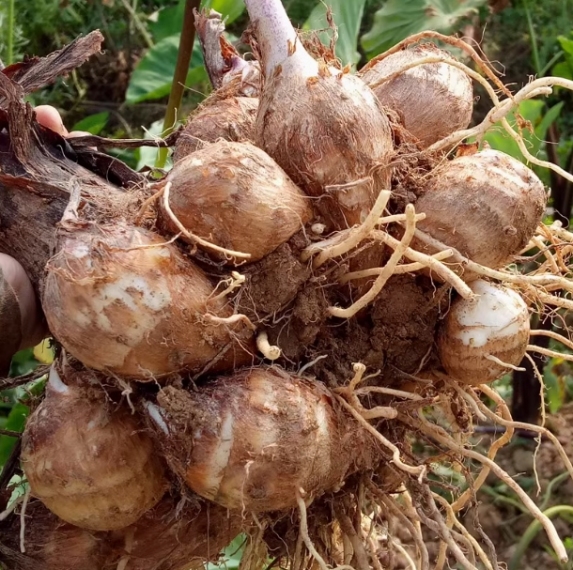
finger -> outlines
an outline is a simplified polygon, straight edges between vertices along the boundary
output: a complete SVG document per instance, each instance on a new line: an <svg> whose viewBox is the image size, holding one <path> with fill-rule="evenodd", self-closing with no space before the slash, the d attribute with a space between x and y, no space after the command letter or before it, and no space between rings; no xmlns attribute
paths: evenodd
<svg viewBox="0 0 573 570"><path fill-rule="evenodd" d="M91 133L86 131L72 131L67 134L67 138L81 137L84 136L91 136Z"/></svg>
<svg viewBox="0 0 573 570"><path fill-rule="evenodd" d="M69 133L63 123L60 113L53 106L47 105L40 105L34 108L37 121L43 126L52 130L63 136L65 136Z"/></svg>
<svg viewBox="0 0 573 570"><path fill-rule="evenodd" d="M1 266L0 268L0 376L5 376L8 374L12 356L18 351L22 341L21 318L18 299L12 287L5 278Z"/></svg>
<svg viewBox="0 0 573 570"><path fill-rule="evenodd" d="M20 322L21 336L20 349L33 346L45 337L46 328L44 319L32 285L25 272L24 268L13 258L5 254L0 253L0 270L2 273L4 281L14 294L17 300L20 314Z"/></svg>

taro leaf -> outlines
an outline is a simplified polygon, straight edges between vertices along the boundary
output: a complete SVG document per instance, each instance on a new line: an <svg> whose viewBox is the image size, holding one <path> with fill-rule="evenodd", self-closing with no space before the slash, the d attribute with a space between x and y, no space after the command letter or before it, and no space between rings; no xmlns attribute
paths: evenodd
<svg viewBox="0 0 573 570"><path fill-rule="evenodd" d="M529 151L533 156L537 156L540 152L544 150L543 145L548 130L552 123L557 119L561 112L563 107L563 102L558 103L549 109L544 113L545 106L543 101L537 100L528 100L521 103L518 110L520 115L533 126L533 133L527 129L523 129L522 134L526 145ZM518 145L505 131L501 126L497 126L487 133L484 138L491 146L491 147L504 152L520 160L524 161L523 155L519 149ZM509 122L514 128L516 125L515 114L511 113L508 117Z"/></svg>
<svg viewBox="0 0 573 570"><path fill-rule="evenodd" d="M26 403L30 397L38 396L44 391L47 375L33 383L28 384L26 388L21 387L3 392L2 399L9 399L13 405L5 423L4 422L3 429L19 433L23 432L30 409ZM5 464L18 440L10 436L4 435L0 437L0 467ZM23 359L30 352L28 351L23 351L19 354Z"/></svg>
<svg viewBox="0 0 573 570"><path fill-rule="evenodd" d="M74 131L81 131L88 132L93 135L98 135L106 125L109 118L109 112L103 112L95 114L89 115L78 122L69 130Z"/></svg>
<svg viewBox="0 0 573 570"><path fill-rule="evenodd" d="M241 16L245 9L245 5L243 0L203 0L201 4L201 8L208 10L212 9L221 14L226 25L231 23Z"/></svg>
<svg viewBox="0 0 573 570"><path fill-rule="evenodd" d="M537 100L526 100L521 103L518 110L521 117L532 124L533 132L527 129L522 129L522 135L527 148L532 155L542 159L546 159L544 142L546 138L548 129L559 116L563 108L564 102L560 102L545 111L545 105L543 101ZM488 131L484 137L484 141L488 142L492 148L506 153L523 162L527 162L517 144L501 126L497 125ZM547 170L533 167L537 174L545 184L549 184L549 176ZM507 118L511 126L516 127L515 113L513 111Z"/></svg>
<svg viewBox="0 0 573 570"><path fill-rule="evenodd" d="M24 429L26 421L30 411L29 407L17 402L11 410L4 427L7 430L21 433ZM12 451L18 439L4 435L0 437L0 466L5 464Z"/></svg>
<svg viewBox="0 0 573 570"><path fill-rule="evenodd" d="M153 14L148 21L149 28L155 42L158 43L167 37L181 33L183 18L184 18L185 0L180 0L177 5L163 8L160 9Z"/></svg>
<svg viewBox="0 0 573 570"><path fill-rule="evenodd" d="M564 36L559 36L558 39L565 61L556 64L552 69L552 74L561 77L568 79L573 79L573 40Z"/></svg>
<svg viewBox="0 0 573 570"><path fill-rule="evenodd" d="M155 42L159 42L169 36L181 33L181 27L184 17L186 0L180 0L177 5L161 9L154 13L155 21L149 20L149 27ZM243 0L203 0L200 8L208 10L212 9L222 14L225 24L229 24L237 19L244 11L245 5Z"/></svg>
<svg viewBox="0 0 573 570"><path fill-rule="evenodd" d="M153 167L155 163L158 151L158 147L143 147L143 146L137 149L138 159L136 170L140 171L145 167ZM163 130L163 119L153 122L145 131L145 139L151 139L161 137ZM164 168L169 168L169 165Z"/></svg>
<svg viewBox="0 0 573 570"><path fill-rule="evenodd" d="M221 562L217 563L213 563L211 562L207 564L207 570L237 570L241 565L241 560L245 550L245 544L248 539L244 534L240 534L224 549Z"/></svg>
<svg viewBox="0 0 573 570"><path fill-rule="evenodd" d="M356 64L360 58L360 54L357 50L358 36L364 8L365 0L326 0L326 4L321 2L315 7L308 19L304 24L303 29L308 30L317 30L328 29L328 23L326 17L327 9L327 5L331 8L334 20L338 28L338 40L336 46L336 54L343 64ZM321 39L325 44L329 44L330 38L328 32L321 33Z"/></svg>
<svg viewBox="0 0 573 570"><path fill-rule="evenodd" d="M135 104L143 101L161 98L169 94L176 65L179 44L180 34L174 34L163 39L147 52L135 69L130 80L126 95L126 103ZM189 70L186 81L187 86L195 84L206 79L206 73L203 64L203 58L199 42L195 42Z"/></svg>
<svg viewBox="0 0 573 570"><path fill-rule="evenodd" d="M405 2L401 0L388 0L379 11L375 13L373 26L361 39L361 44L369 59L390 48L409 36L427 30L431 30L449 34L459 28L461 23L476 13L478 8L486 4L486 0L409 0Z"/></svg>

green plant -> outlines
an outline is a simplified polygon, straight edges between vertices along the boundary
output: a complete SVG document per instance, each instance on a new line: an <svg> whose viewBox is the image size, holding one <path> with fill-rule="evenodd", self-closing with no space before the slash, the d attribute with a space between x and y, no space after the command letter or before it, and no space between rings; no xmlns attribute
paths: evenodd
<svg viewBox="0 0 573 570"><path fill-rule="evenodd" d="M478 14L478 9L484 5L487 0L411 0L405 3L400 0L387 0L379 11L375 14L373 26L361 39L361 44L370 59L409 36L425 30L433 30L448 34L458 29L461 24Z"/></svg>
<svg viewBox="0 0 573 570"><path fill-rule="evenodd" d="M510 560L508 566L508 570L521 570L520 562L525 552L531 543L540 531L542 527L538 520L532 521L519 541L513 555ZM557 516L568 519L570 523L573 522L573 507L568 505L558 505L545 510L543 514L551 519ZM570 564L560 566L563 568L571 568ZM569 543L569 549L572 543Z"/></svg>

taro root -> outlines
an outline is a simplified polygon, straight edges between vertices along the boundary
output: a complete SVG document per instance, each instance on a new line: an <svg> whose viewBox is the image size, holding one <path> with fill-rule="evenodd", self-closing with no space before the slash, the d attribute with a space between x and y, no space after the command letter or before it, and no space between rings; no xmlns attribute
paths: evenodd
<svg viewBox="0 0 573 570"><path fill-rule="evenodd" d="M265 152L251 144L220 141L194 153L175 165L167 178L171 183L169 194L169 204L173 213L188 230L220 247L251 255L246 261L258 261L285 242L312 218L312 211L309 200L284 172ZM177 232L177 227L165 216L167 223L173 231Z"/></svg>
<svg viewBox="0 0 573 570"><path fill-rule="evenodd" d="M125 570L190 570L194 569L203 570L207 561L216 561L222 549L228 545L241 531L241 527L245 525L240 514L233 514L218 505L204 501L182 504L183 499L166 496L153 510L149 511L130 527L113 533L113 541L116 546L113 561L117 565L117 558L125 564ZM114 570L120 567L113 565Z"/></svg>
<svg viewBox="0 0 573 570"><path fill-rule="evenodd" d="M45 399L28 420L23 437L21 460L32 494L64 521L83 528L94 530L110 530L123 528L133 523L145 512L158 503L168 486L162 461L154 449L153 442L129 410L106 400L104 392L99 387L90 389L73 384L73 374L65 384L54 365L50 372Z"/></svg>
<svg viewBox="0 0 573 570"><path fill-rule="evenodd" d="M0 548L0 565L11 570L113 570L106 564L113 551L111 543L106 539L108 533L91 531L67 524L50 511L39 501L31 499L26 509L24 542L25 554L20 551L21 517L12 516L0 523L0 534L2 541Z"/></svg>
<svg viewBox="0 0 573 570"><path fill-rule="evenodd" d="M89 367L143 380L148 380L185 369L200 369L213 360L233 339L241 325L224 325L209 319L209 314L216 318L229 316L233 311L225 305L224 298L209 298L215 289L206 275L174 246L158 235L144 229L118 224L90 230L69 231L62 237L60 251L50 260L43 298L43 305L51 332L73 356ZM234 361L242 362L251 357L238 346L226 352L231 369ZM218 363L226 367L224 359Z"/></svg>
<svg viewBox="0 0 573 570"><path fill-rule="evenodd" d="M398 112L406 129L419 139L421 147L425 148L458 130L466 128L470 124L473 108L473 92L471 80L462 70L447 63L423 63L402 72L402 69L428 57L440 57L455 61L448 53L432 44L425 44L409 48L371 61L359 72L359 76L374 92L383 105Z"/></svg>
<svg viewBox="0 0 573 570"><path fill-rule="evenodd" d="M219 140L234 141L247 141L252 138L254 124L259 103L258 98L240 97L233 96L226 98L216 98L212 101L208 100L196 113L190 116L187 123L178 138L172 158L175 163L209 143L213 143Z"/></svg>
<svg viewBox="0 0 573 570"><path fill-rule="evenodd" d="M206 561L216 561L221 551L241 530L241 516L231 516L226 509L205 501L194 505L179 505L181 500L167 495L156 507L146 513L134 524L124 529L108 532L90 531L65 523L48 510L40 501L31 500L26 510L25 543L26 554L20 553L20 517L12 517L0 524L0 533L3 543L0 548L0 562L11 570L179 570L202 569Z"/></svg>
<svg viewBox="0 0 573 570"><path fill-rule="evenodd" d="M417 212L426 214L426 218L418 223L417 227L441 242L456 249L471 260L487 267L498 268L508 263L526 246L542 219L547 199L543 184L533 172L519 161L499 151L487 149L471 155L458 157L436 168L432 173L425 187L425 191L415 204Z"/></svg>
<svg viewBox="0 0 573 570"><path fill-rule="evenodd" d="M440 326L437 339L438 352L442 364L447 373L454 379L465 384L479 384L492 382L510 371L512 367L519 365L525 353L529 340L530 327L528 307L518 293L506 287L479 279L469 284L476 297L469 299L458 298L453 304Z"/></svg>
<svg viewBox="0 0 573 570"><path fill-rule="evenodd" d="M166 386L158 395L157 405L147 401L146 408L158 438L166 452L166 457L173 470L198 494L228 508L259 512L289 509L296 506L297 495L303 493L307 501L325 492L337 490L351 473L373 467L376 448L371 436L341 409L323 384L293 376L277 367L269 368L254 368L215 379L195 393Z"/></svg>
<svg viewBox="0 0 573 570"><path fill-rule="evenodd" d="M394 151L389 121L380 102L362 80L346 72L342 72L312 58L304 48L289 20L280 0L245 0L255 32L262 58L262 69L265 79L255 126L255 142L269 154L301 188L311 195L320 198L316 205L327 222L333 229L341 229L362 222L368 214L380 191L389 187L390 175L388 164Z"/></svg>

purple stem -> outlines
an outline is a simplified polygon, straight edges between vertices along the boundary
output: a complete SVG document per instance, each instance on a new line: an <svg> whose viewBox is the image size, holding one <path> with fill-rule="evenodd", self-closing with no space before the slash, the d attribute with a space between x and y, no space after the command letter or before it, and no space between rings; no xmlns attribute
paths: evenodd
<svg viewBox="0 0 573 570"><path fill-rule="evenodd" d="M250 19L254 26L257 39L261 51L265 76L270 77L279 64L284 68L288 58L289 67L294 70L299 70L303 73L316 73L317 65L313 58L308 54L302 45L295 30L292 25L282 4L281 0L245 0ZM292 48L288 46L295 46L296 48L292 54Z"/></svg>

